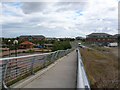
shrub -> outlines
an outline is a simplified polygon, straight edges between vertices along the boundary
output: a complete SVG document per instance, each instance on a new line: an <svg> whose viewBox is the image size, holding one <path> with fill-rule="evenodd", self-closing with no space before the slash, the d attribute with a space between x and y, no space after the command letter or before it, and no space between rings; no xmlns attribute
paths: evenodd
<svg viewBox="0 0 120 90"><path fill-rule="evenodd" d="M34 53L35 51L30 49L30 50L27 51L27 53Z"/></svg>
<svg viewBox="0 0 120 90"><path fill-rule="evenodd" d="M68 41L56 41L53 45L53 50L52 48L53 51L60 50L64 50L72 48L71 47L70 42Z"/></svg>

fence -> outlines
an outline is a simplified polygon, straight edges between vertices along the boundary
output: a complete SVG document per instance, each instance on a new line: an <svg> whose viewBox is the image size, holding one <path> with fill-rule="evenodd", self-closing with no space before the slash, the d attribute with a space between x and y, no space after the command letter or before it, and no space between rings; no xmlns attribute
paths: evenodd
<svg viewBox="0 0 120 90"><path fill-rule="evenodd" d="M78 62L77 75L77 89L79 90L84 89L87 90L85 89L90 90L90 86L88 80L84 67L81 57L80 52L78 47L77 52L77 57L78 61L77 64Z"/></svg>
<svg viewBox="0 0 120 90"><path fill-rule="evenodd" d="M28 76L32 75L39 70L49 65L59 58L60 58L66 55L71 52L71 49L67 49L69 50L61 50L49 53L40 54L36 54L24 56L15 57L5 58L0 59L0 70L1 68L0 77L1 77L0 80L0 87L1 89L3 84L4 88L6 88L11 85L17 82L22 79L27 77Z"/></svg>

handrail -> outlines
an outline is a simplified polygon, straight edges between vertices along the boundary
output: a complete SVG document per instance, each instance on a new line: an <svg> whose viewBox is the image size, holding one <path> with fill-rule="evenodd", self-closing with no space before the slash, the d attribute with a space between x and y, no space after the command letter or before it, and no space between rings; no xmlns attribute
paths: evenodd
<svg viewBox="0 0 120 90"><path fill-rule="evenodd" d="M60 51L65 51L63 50L58 50L58 51L46 53L36 54L28 55L22 56L12 57L4 58L0 58L0 62L1 61L5 60L10 59L8 60L15 59L23 58L36 56L42 55L46 55L54 53ZM68 50L69 50L69 49L68 48Z"/></svg>
<svg viewBox="0 0 120 90"><path fill-rule="evenodd" d="M77 88L78 90L82 88L83 89L91 90L90 89L90 87L88 79L86 74L82 60L79 49L78 47L76 51L77 53L77 59L78 63L77 70Z"/></svg>
<svg viewBox="0 0 120 90"><path fill-rule="evenodd" d="M58 59L66 55L72 51L72 49L68 49L66 50L59 50L54 52L46 53L37 54L22 56L15 57L5 58L1 58L0 61L0 67L2 70L2 75L0 75L0 77L2 77L0 80L0 84L1 84L1 80L2 78L2 84L4 88L8 87L6 86L12 83L20 80L25 77L32 75L34 75L36 71L40 70L42 68L46 67ZM1 85L0 85L0 89L1 89Z"/></svg>

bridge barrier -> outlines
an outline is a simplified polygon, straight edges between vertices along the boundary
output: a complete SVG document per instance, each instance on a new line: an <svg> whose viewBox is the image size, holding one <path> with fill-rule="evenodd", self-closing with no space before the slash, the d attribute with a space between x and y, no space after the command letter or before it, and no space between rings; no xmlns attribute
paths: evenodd
<svg viewBox="0 0 120 90"><path fill-rule="evenodd" d="M79 48L75 51L77 51L77 65L78 63L77 68L77 89L79 90L83 89L88 90L90 90L90 87L88 79L85 71L83 62L82 61L81 55L79 49Z"/></svg>
<svg viewBox="0 0 120 90"><path fill-rule="evenodd" d="M3 88L6 88L15 83L31 75L34 75L35 73L36 72L45 67L46 67L58 59L66 55L72 51L72 49L69 49L65 50L61 50L49 53L40 54L36 54L24 56L15 57L5 58L1 58L0 61L0 70L1 68L0 77L0 90L3 86Z"/></svg>

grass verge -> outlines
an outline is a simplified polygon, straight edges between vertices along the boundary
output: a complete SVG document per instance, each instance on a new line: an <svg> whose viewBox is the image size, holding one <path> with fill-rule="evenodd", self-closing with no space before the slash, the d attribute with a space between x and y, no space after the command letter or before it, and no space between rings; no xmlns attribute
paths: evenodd
<svg viewBox="0 0 120 90"><path fill-rule="evenodd" d="M107 51L108 53L107 52L106 54L106 50L102 50L96 51L99 49L94 50L88 49L82 49L84 48L80 49L82 58L83 60L83 62L85 66L86 72L88 76L88 78L90 82L92 88L117 88L118 86L118 58L113 55L110 51ZM101 49L103 49L102 47Z"/></svg>

